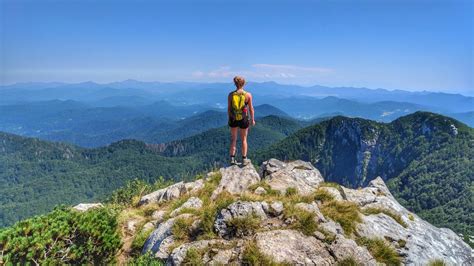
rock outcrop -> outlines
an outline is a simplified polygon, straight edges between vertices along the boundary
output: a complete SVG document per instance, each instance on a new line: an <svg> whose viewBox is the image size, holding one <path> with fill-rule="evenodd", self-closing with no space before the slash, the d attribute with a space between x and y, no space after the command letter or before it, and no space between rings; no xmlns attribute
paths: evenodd
<svg viewBox="0 0 474 266"><path fill-rule="evenodd" d="M168 201L179 198L185 194L195 192L201 189L204 185L204 180L200 179L193 182L186 183L182 182L177 183L170 186L153 192L142 197L139 202L139 205L143 205L151 203L159 203Z"/></svg>
<svg viewBox="0 0 474 266"><path fill-rule="evenodd" d="M172 211L170 215L172 217L176 216L178 214L183 211L191 209L199 209L201 208L203 203L202 200L196 197L192 197L190 198L178 208Z"/></svg>
<svg viewBox="0 0 474 266"><path fill-rule="evenodd" d="M377 265L377 262L367 249L366 247L362 247L357 245L355 241L351 239L347 239L347 238L340 234L339 234L329 247L331 252L338 261L341 261L348 258L352 258L358 263L362 265Z"/></svg>
<svg viewBox="0 0 474 266"><path fill-rule="evenodd" d="M139 205L142 205L152 203L158 203L171 200L176 199L183 195L187 192L186 186L185 186L184 182L180 182L170 186L153 192L142 197L139 202Z"/></svg>
<svg viewBox="0 0 474 266"><path fill-rule="evenodd" d="M304 236L301 232L294 230L273 230L256 234L255 238L257 245L261 251L266 255L273 258L276 262L283 263L288 263L292 265L330 265L335 263L335 259L331 255L324 244L324 243L312 236Z"/></svg>
<svg viewBox="0 0 474 266"><path fill-rule="evenodd" d="M212 196L213 200L216 196L224 191L234 194L238 195L247 190L248 187L259 182L260 181L260 177L252 164L242 167L238 165L231 166L226 168L221 168L220 173L222 176L221 180L218 186L213 193Z"/></svg>
<svg viewBox="0 0 474 266"><path fill-rule="evenodd" d="M217 230L218 235L225 238L229 237L230 233L228 229L228 222L234 219L239 218L243 219L248 217L253 216L257 217L262 220L267 218L265 211L265 209L269 209L267 203L263 202L246 202L238 201L233 203L226 208L220 211L216 218L214 225L216 232Z"/></svg>
<svg viewBox="0 0 474 266"><path fill-rule="evenodd" d="M435 227L400 205L394 198L381 178L373 179L366 188L352 189L325 184L320 172L309 163L301 161L285 162L272 159L262 164L259 174L252 165L222 168L218 171L222 177L209 183L209 179L188 183L179 183L143 196L139 204L161 203L151 216L155 224L148 222L147 227L156 226L143 246L143 253L151 252L155 258L160 259L168 265L176 265L202 263L210 265L223 264L249 264L251 259L296 265L335 265L341 262L368 265L392 264L425 265L436 259L450 265L472 265L472 249L451 230ZM181 227L179 235L173 235L175 222L180 218L187 219L192 230ZM366 244L368 240L374 241L387 250L386 254L374 253L374 247ZM203 187L209 188L213 185L213 191L202 191ZM289 188L294 188L296 192L286 195ZM358 213L360 219L348 215ZM390 255L391 262L383 261ZM222 193L226 194L225 200L221 199ZM281 193L269 193L273 190Z"/></svg>
<svg viewBox="0 0 474 266"><path fill-rule="evenodd" d="M153 231L146 241L143 248L142 252L145 253L149 251L153 253L155 253L159 251L161 246L162 246L163 242L166 238L170 237L172 233L172 228L176 219L180 217L185 218L191 216L188 214L183 214L174 218L171 218L166 221L159 224L157 228Z"/></svg>
<svg viewBox="0 0 474 266"><path fill-rule="evenodd" d="M437 258L442 256L446 263L455 265L460 264L464 261L469 259L471 255L466 246L452 230L444 228L438 228L423 220L415 214L410 212L397 202L381 178L379 177L369 183L368 187L358 190L343 189L348 200L358 203L362 208L387 209L396 214L402 219L406 226L404 226L389 216L383 213L365 216L363 216L363 222L359 224L358 229L359 236L372 237L382 236L393 242L404 242L403 247L399 247L399 253L404 257L407 264L415 264L421 261L428 261L433 258ZM462 250L466 250L463 254Z"/></svg>
<svg viewBox="0 0 474 266"><path fill-rule="evenodd" d="M101 203L81 203L71 207L75 210L82 212L86 211L90 209L99 208L103 207L103 204Z"/></svg>
<svg viewBox="0 0 474 266"><path fill-rule="evenodd" d="M311 194L320 183L324 181L323 177L317 169L309 163L300 160L286 163L273 159L266 162L262 165L262 171L266 180L266 183L269 184L272 189L280 191L282 194L286 192L288 188L295 188L300 194L305 195Z"/></svg>

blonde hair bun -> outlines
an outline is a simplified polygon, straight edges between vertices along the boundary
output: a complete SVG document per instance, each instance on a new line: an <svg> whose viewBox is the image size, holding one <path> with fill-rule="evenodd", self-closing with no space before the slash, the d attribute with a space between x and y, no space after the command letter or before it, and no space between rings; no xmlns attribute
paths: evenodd
<svg viewBox="0 0 474 266"><path fill-rule="evenodd" d="M237 88L238 89L242 88L244 86L246 81L245 80L242 76L235 76L233 80L235 85Z"/></svg>

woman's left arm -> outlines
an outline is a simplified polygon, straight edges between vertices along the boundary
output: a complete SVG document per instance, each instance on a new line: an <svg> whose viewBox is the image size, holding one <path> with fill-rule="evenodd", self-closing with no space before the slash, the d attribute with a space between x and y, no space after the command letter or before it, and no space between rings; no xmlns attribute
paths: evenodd
<svg viewBox="0 0 474 266"><path fill-rule="evenodd" d="M251 117L251 125L254 126L256 122L255 123L254 113L253 100L252 100L253 98L251 94L249 92L249 101L248 106L249 104L249 109Z"/></svg>

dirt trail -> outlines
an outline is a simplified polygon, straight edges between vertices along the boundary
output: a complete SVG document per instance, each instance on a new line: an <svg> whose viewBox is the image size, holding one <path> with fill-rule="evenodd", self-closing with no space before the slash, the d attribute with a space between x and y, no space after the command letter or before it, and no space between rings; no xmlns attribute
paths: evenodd
<svg viewBox="0 0 474 266"><path fill-rule="evenodd" d="M138 216L133 216L123 222L120 226L120 231L122 242L122 246L119 252L116 257L117 263L119 265L127 265L127 261L128 261L130 257L131 247L133 241L137 233L142 226L146 220L144 217ZM134 222L134 228L129 228L128 225L132 222Z"/></svg>

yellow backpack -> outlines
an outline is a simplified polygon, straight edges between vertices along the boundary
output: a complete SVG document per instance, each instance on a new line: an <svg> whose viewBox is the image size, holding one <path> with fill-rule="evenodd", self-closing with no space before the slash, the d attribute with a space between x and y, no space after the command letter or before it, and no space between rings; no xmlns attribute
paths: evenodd
<svg viewBox="0 0 474 266"><path fill-rule="evenodd" d="M247 104L245 100L246 98L245 96L247 92L243 90L241 94L236 91L232 93L232 109L234 116L234 120L241 121L239 120L247 119L248 115Z"/></svg>

